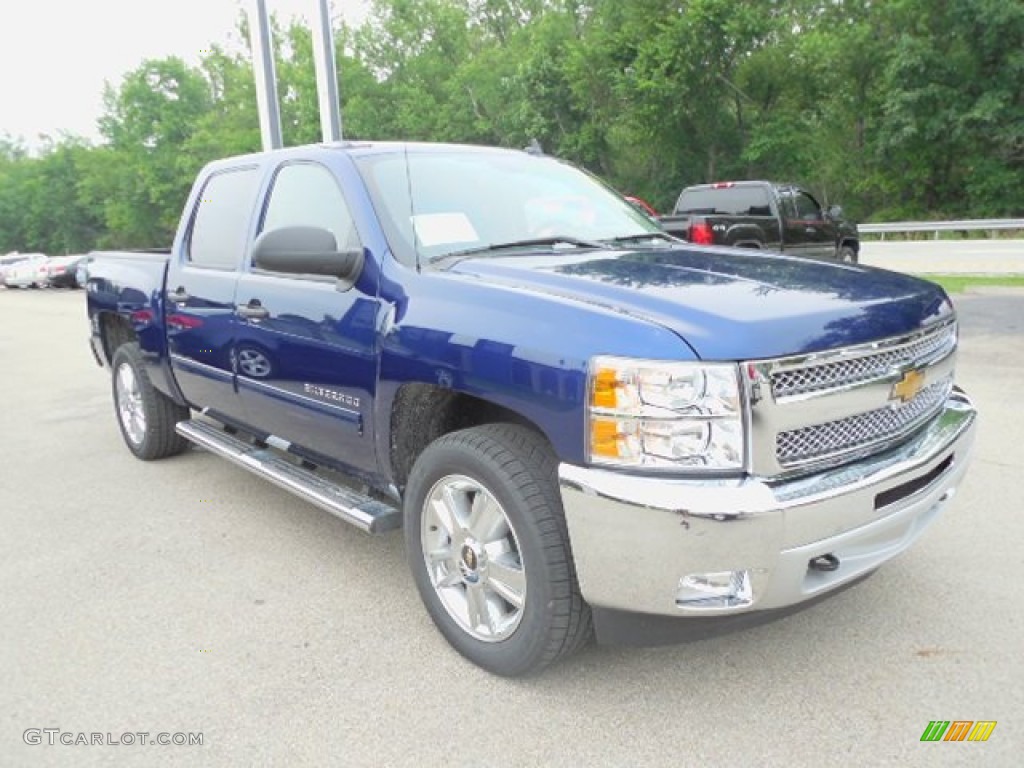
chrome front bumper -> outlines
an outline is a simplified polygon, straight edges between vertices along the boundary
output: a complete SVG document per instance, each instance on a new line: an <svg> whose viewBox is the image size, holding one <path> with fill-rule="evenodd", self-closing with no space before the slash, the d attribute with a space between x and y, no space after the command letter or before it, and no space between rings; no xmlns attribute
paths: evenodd
<svg viewBox="0 0 1024 768"><path fill-rule="evenodd" d="M967 395L955 390L938 416L912 440L884 453L835 469L793 480L770 483L755 477L725 480L666 479L563 464L559 466L560 486L579 583L584 597L595 608L665 616L715 616L782 608L811 600L865 575L910 546L950 500L967 467L975 432L976 412ZM682 581L688 575L747 571L751 601L739 606L699 606L677 601ZM810 567L810 560L825 555L837 557L840 566L829 573Z"/></svg>

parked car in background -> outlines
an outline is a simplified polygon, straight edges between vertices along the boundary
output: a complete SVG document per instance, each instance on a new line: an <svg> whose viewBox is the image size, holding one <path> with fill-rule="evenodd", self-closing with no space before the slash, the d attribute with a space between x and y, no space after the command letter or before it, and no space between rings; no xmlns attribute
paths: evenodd
<svg viewBox="0 0 1024 768"><path fill-rule="evenodd" d="M35 288L42 287L48 284L47 263L47 255L39 253L24 254L24 259L9 266L4 272L4 283L8 288L19 287L28 287Z"/></svg>
<svg viewBox="0 0 1024 768"><path fill-rule="evenodd" d="M87 257L83 254L50 258L46 263L49 286L57 288L76 288L80 287L77 277L77 267Z"/></svg>
<svg viewBox="0 0 1024 768"><path fill-rule="evenodd" d="M841 207L833 206L826 211L809 192L796 186L763 181L730 181L687 187L680 194L672 214L659 218L665 231L696 244L733 246L784 252L790 255L857 263L860 244L856 223L845 220Z"/></svg>
<svg viewBox="0 0 1024 768"><path fill-rule="evenodd" d="M12 252L0 257L0 284L4 284L4 279L7 271L16 264L26 259L27 255L16 252Z"/></svg>
<svg viewBox="0 0 1024 768"><path fill-rule="evenodd" d="M39 288L44 288L49 287L49 275L48 258L44 256L44 259L39 261L35 267L35 280L32 287Z"/></svg>
<svg viewBox="0 0 1024 768"><path fill-rule="evenodd" d="M627 195L623 198L641 212L653 218L657 218L659 213L645 200L642 198Z"/></svg>
<svg viewBox="0 0 1024 768"><path fill-rule="evenodd" d="M92 261L93 259L91 255L86 255L77 263L75 273L77 288L85 288L88 278L88 266Z"/></svg>

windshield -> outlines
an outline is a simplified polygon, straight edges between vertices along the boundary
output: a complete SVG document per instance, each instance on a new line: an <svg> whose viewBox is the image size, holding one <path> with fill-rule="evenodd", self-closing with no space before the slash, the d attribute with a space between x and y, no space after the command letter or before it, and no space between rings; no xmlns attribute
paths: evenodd
<svg viewBox="0 0 1024 768"><path fill-rule="evenodd" d="M513 151L448 148L427 150L419 146L406 152L366 155L355 158L395 256L407 264L423 263L451 254L521 241L566 238L570 241L593 241L663 235L663 231L596 178L560 160ZM537 242L523 247L545 247Z"/></svg>

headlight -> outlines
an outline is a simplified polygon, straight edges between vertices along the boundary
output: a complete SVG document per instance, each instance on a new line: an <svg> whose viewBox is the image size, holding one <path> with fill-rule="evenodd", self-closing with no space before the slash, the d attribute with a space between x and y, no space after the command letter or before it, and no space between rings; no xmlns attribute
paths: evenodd
<svg viewBox="0 0 1024 768"><path fill-rule="evenodd" d="M624 466L726 470L742 469L744 462L743 410L739 387L739 370L735 364L648 361L602 356L592 359L589 388L589 454L591 462Z"/></svg>

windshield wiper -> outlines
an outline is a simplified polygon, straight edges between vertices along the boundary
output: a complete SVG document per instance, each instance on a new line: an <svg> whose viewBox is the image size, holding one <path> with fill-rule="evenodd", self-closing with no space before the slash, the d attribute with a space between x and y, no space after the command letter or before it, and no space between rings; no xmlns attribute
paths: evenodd
<svg viewBox="0 0 1024 768"><path fill-rule="evenodd" d="M563 244L573 246L577 248L602 249L606 247L606 243L567 236L550 236L495 243L437 255L428 260L432 262L444 259L461 257L484 253L525 248L552 246Z"/></svg>
<svg viewBox="0 0 1024 768"><path fill-rule="evenodd" d="M604 239L603 242L607 244L631 244L654 240L671 243L679 243L684 241L665 232L650 232L640 234L626 235Z"/></svg>

